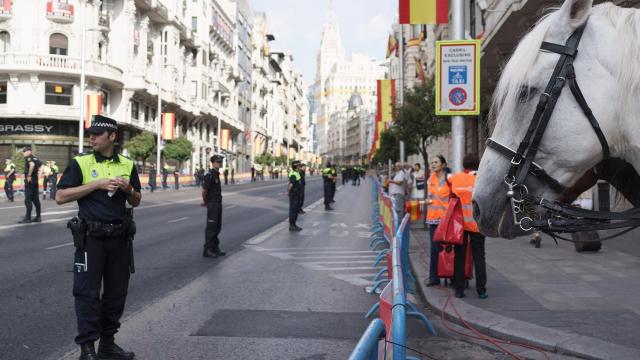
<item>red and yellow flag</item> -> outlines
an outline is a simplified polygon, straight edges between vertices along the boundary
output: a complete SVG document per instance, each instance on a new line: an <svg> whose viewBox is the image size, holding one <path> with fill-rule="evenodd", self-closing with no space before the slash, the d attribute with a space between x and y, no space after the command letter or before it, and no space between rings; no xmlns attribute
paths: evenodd
<svg viewBox="0 0 640 360"><path fill-rule="evenodd" d="M230 133L230 129L221 129L221 133L220 146L222 149L229 150L229 143L231 135Z"/></svg>
<svg viewBox="0 0 640 360"><path fill-rule="evenodd" d="M388 40L386 56L386 58L388 58L393 54L397 55L398 48L399 46L398 42L394 36L395 35L390 34Z"/></svg>
<svg viewBox="0 0 640 360"><path fill-rule="evenodd" d="M174 131L175 125L175 113L162 113L162 127L161 138L164 140L173 140L175 137Z"/></svg>
<svg viewBox="0 0 640 360"><path fill-rule="evenodd" d="M400 24L444 24L448 23L448 0L399 0L399 20Z"/></svg>
<svg viewBox="0 0 640 360"><path fill-rule="evenodd" d="M85 128L89 128L94 115L101 115L101 105L102 99L101 95L93 94L92 96L91 94L86 96L86 107L85 124Z"/></svg>
<svg viewBox="0 0 640 360"><path fill-rule="evenodd" d="M393 121L394 115L395 87L395 80L377 80L377 114L378 120L384 123Z"/></svg>

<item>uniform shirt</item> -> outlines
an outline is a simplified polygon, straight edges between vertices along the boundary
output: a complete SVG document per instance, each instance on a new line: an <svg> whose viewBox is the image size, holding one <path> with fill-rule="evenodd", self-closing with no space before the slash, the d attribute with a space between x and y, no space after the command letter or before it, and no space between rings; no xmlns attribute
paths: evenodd
<svg viewBox="0 0 640 360"><path fill-rule="evenodd" d="M42 163L36 156L32 155L31 155L25 158L25 167L24 171L25 179L28 175L29 171L29 163L32 162L34 163L34 168L31 177L33 183L37 184L38 180L38 170Z"/></svg>
<svg viewBox="0 0 640 360"><path fill-rule="evenodd" d="M302 188L302 178L299 172L297 171L291 171L289 174L289 182L292 186L290 193L290 195L296 195L300 193Z"/></svg>
<svg viewBox="0 0 640 360"><path fill-rule="evenodd" d="M220 178L219 180L220 172L216 169L211 169L206 175L203 183L202 188L207 191L205 199L205 203L216 202L222 202Z"/></svg>
<svg viewBox="0 0 640 360"><path fill-rule="evenodd" d="M109 198L107 190L95 190L88 195L78 200L79 209L78 213L78 217L87 221L106 223L118 223L125 219L126 215L126 204L127 194L119 188L114 195ZM65 170L57 186L60 189L76 187L82 185L83 181L83 175L79 164L76 159L73 159ZM130 185L138 192L141 190L141 186L137 170L135 164L132 168L129 178ZM105 157L98 153L89 153L79 156L95 156L96 162L100 163L106 161L120 162L121 155L115 154L110 158Z"/></svg>
<svg viewBox="0 0 640 360"><path fill-rule="evenodd" d="M306 184L306 182L305 175L306 171L298 171L299 175L300 173L301 179L301 184L303 188Z"/></svg>
<svg viewBox="0 0 640 360"><path fill-rule="evenodd" d="M15 177L15 165L16 164L10 163L5 167L4 172L6 177ZM10 175L8 174L11 173Z"/></svg>

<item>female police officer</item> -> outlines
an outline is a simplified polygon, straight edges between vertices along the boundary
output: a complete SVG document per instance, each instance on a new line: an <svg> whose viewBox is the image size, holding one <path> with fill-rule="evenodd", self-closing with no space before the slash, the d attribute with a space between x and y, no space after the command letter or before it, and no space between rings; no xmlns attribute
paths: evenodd
<svg viewBox="0 0 640 360"><path fill-rule="evenodd" d="M59 182L56 197L57 204L62 204L77 200L79 208L78 215L81 231L76 228L74 234L74 242L76 246L73 291L79 333L75 340L81 347L80 360L107 359L133 359L135 354L123 350L114 343L114 336L120 326L119 320L123 312L128 288L130 259L130 244L127 240L131 234L126 215L126 202L135 207L141 202L140 183L137 171L131 159L115 153L114 146L117 136L117 124L115 120L97 115L88 129L92 152L78 155L70 163ZM95 351L93 342L101 338L97 355ZM103 285L102 297L99 295Z"/></svg>

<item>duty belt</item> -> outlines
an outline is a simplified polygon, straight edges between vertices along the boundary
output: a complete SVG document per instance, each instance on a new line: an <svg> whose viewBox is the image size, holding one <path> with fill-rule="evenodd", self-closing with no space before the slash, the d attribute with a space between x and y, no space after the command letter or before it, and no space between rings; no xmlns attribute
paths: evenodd
<svg viewBox="0 0 640 360"><path fill-rule="evenodd" d="M91 222L87 222L87 235L94 237L114 237L123 236L125 233L125 225L122 223L107 223Z"/></svg>

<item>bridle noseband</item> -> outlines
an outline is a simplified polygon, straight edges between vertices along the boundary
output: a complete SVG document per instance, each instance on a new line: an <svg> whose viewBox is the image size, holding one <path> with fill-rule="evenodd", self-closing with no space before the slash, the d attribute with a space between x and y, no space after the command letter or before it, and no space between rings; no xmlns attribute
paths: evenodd
<svg viewBox="0 0 640 360"><path fill-rule="evenodd" d="M597 120L588 105L577 83L573 62L578 53L578 45L586 26L586 22L571 34L565 45L542 42L541 49L559 54L560 57L545 90L540 96L534 115L525 135L516 151L492 139L486 141L487 146L510 160L510 167L504 181L508 188L507 195L511 205L514 221L524 231L535 229L545 232L571 232L632 227L624 232L640 225L640 207L619 213L596 211L577 208L567 204L530 195L528 189L524 184L528 176L532 175L548 185L555 192L561 194L567 189L562 184L552 177L539 165L534 162L542 138L564 86L568 84L573 95L593 129L601 145L604 159L608 159L610 155L609 146ZM546 210L545 214L538 213L535 207L541 207Z"/></svg>

